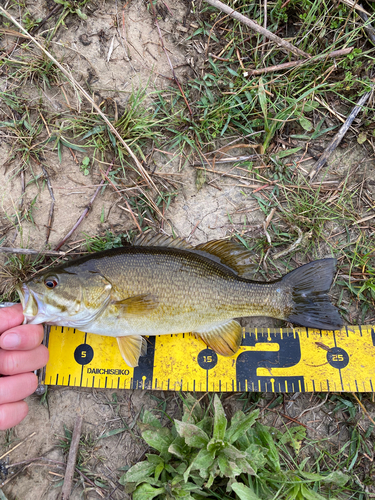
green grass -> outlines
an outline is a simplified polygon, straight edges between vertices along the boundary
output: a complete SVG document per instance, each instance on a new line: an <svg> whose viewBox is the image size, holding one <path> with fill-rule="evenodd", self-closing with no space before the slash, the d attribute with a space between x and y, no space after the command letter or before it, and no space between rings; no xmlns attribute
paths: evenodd
<svg viewBox="0 0 375 500"><path fill-rule="evenodd" d="M350 292L352 297L360 307L361 313L359 319L362 323L369 312L374 319L375 297L375 254L372 240L367 238L361 231L356 241L343 245L341 250L344 254L342 278L338 280L338 284L347 288Z"/></svg>
<svg viewBox="0 0 375 500"><path fill-rule="evenodd" d="M162 124L154 116L154 111L146 101L150 98L147 94L147 89L140 88L131 91L124 109L119 109L115 101L110 99L103 103L103 108L109 119L125 141L141 159L145 159L143 151L150 140L157 142L163 137ZM89 148L91 155L91 161L93 164L96 158L102 161L110 154L115 154L122 166L126 164L127 152L101 118L92 113L82 113L77 116L73 115L67 118L64 129L81 141L82 147Z"/></svg>
<svg viewBox="0 0 375 500"><path fill-rule="evenodd" d="M19 284L24 282L33 275L42 267L42 263L44 260L44 256L32 257L25 255L19 255L15 254L13 255L9 255L5 260L4 264L0 266L0 276L1 286L0 291L2 302L18 302L19 300L18 294L15 291L15 287Z"/></svg>

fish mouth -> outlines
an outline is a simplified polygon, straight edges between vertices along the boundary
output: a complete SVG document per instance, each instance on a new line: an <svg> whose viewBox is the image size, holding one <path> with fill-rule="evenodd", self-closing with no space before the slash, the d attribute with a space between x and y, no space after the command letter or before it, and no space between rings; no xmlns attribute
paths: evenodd
<svg viewBox="0 0 375 500"><path fill-rule="evenodd" d="M39 324L45 321L43 310L42 303L37 294L30 290L28 286L24 284L16 286L16 290L20 298L21 303L23 308L24 319L23 324Z"/></svg>
<svg viewBox="0 0 375 500"><path fill-rule="evenodd" d="M57 306L52 305L43 294L32 289L26 284L21 284L16 287L23 309L24 319L23 324L39 324L44 323L48 325L57 325L71 327L75 328L84 327L89 321L93 319L92 314L89 314L85 311L79 315L77 310L73 318Z"/></svg>

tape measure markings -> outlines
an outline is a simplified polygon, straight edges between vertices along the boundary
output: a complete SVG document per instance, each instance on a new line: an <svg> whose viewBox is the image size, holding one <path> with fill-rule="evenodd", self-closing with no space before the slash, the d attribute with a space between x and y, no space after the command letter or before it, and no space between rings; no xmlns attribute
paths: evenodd
<svg viewBox="0 0 375 500"><path fill-rule="evenodd" d="M343 329L335 332L314 330L305 328L293 329L281 329L261 328L243 332L243 342L239 351L233 358L226 358L218 355L192 334L168 335L147 338L148 354L140 359L138 368L130 368L124 363L119 352L116 339L111 337L103 337L63 327L52 327L49 336L50 360L47 366L45 384L110 388L209 391L264 391L269 392L354 391L374 392L372 380L375 375L375 326L356 326Z"/></svg>

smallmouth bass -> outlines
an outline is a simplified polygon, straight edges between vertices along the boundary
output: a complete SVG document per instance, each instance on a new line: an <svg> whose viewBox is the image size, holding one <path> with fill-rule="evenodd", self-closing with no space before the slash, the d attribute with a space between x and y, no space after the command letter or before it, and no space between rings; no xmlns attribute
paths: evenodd
<svg viewBox="0 0 375 500"><path fill-rule="evenodd" d="M277 280L265 283L253 281L247 277L251 271L251 253L235 242L215 240L193 247L182 240L159 235L142 237L132 246L114 249L82 257L38 275L18 288L26 323L66 326L97 334L116 337L124 361L131 367L137 366L139 357L146 353L146 343L143 336L192 332L216 352L229 357L238 351L242 338L242 327L232 318L248 316L267 316L285 320L307 327L333 330L342 326L341 317L327 295L335 272L336 260L332 258L314 261L298 268Z"/></svg>

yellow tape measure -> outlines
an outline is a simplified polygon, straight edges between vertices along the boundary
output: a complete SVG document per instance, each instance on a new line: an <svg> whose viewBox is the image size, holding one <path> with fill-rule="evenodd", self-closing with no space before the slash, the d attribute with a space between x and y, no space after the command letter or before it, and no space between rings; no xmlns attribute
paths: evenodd
<svg viewBox="0 0 375 500"><path fill-rule="evenodd" d="M191 334L167 335L147 338L148 349L146 356L140 358L138 367L132 369L126 365L120 354L116 339L111 337L104 337L64 327L51 327L48 342L50 357L45 374L45 384L116 389L146 389L195 391L308 392L316 391L373 392L375 385L375 326L351 326L335 332L315 330L305 328L287 329L260 329L243 330L242 346L235 356L228 358L218 355Z"/></svg>

